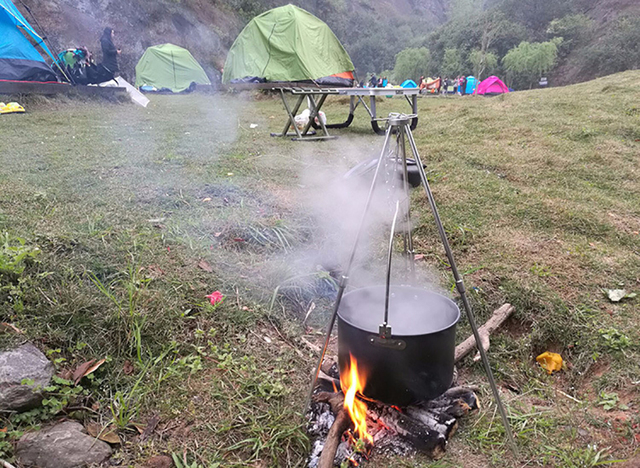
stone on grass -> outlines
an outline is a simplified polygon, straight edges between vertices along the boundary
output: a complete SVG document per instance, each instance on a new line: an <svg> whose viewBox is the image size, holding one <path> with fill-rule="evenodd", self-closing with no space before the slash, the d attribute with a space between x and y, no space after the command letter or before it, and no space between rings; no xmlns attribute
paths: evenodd
<svg viewBox="0 0 640 468"><path fill-rule="evenodd" d="M20 464L28 467L49 468L66 468L83 467L103 462L110 457L112 450L108 444L86 434L84 428L80 423L72 421L66 421L38 431L27 433L18 441L16 454Z"/></svg>
<svg viewBox="0 0 640 468"><path fill-rule="evenodd" d="M159 455L150 458L146 464L146 468L171 468L174 466L173 462L171 458L165 455Z"/></svg>
<svg viewBox="0 0 640 468"><path fill-rule="evenodd" d="M42 401L42 396L37 389L48 386L54 373L54 366L33 344L27 343L17 348L0 353L0 410L23 411L37 406ZM21 384L27 378L35 383L31 386Z"/></svg>

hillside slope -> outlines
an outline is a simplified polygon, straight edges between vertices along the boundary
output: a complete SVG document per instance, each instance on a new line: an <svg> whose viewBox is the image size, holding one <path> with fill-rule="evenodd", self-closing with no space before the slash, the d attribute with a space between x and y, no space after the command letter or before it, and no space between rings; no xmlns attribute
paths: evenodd
<svg viewBox="0 0 640 468"><path fill-rule="evenodd" d="M500 47L493 47L499 58L522 40L541 41L550 39L548 28L552 20L575 14L585 15L592 24L586 29L576 33L571 48L565 45L555 69L549 74L554 85L573 83L640 66L639 32L640 28L640 2L633 0L558 0L557 5L550 1L511 0L383 0L374 2L361 0L299 0L294 3L316 15L331 27L352 57L360 77L369 72L381 73L393 69L396 54L405 48L426 46L431 52L432 58L429 73L448 74L442 68L444 48L458 48L462 54L461 69L452 74L471 73L469 51L479 48L483 35L481 18L487 9L500 11L510 22L510 31ZM147 46L171 42L189 49L216 83L229 48L245 24L253 17L271 8L287 4L288 0L115 0L16 0L17 6L32 20L24 5L28 6L57 50L85 45L101 59L98 40L104 27L113 27L117 33L116 44L122 48L121 69L126 79L133 80L135 65ZM439 43L438 37L458 37L451 43ZM499 62L494 72L505 76ZM624 16L632 17L632 21L622 24Z"/></svg>
<svg viewBox="0 0 640 468"><path fill-rule="evenodd" d="M631 64L632 69L640 67L639 59L638 44L619 44L614 37L619 26L618 21L624 17L640 17L640 3L636 0L597 0L588 6L585 12L595 22L595 27L583 47L575 50L557 68L555 72L558 84L569 84L589 80L601 75L623 71L629 67L629 60L622 65L616 64L614 60L608 59L604 61L613 63L603 63L602 56L623 55L635 54L636 60L635 65ZM636 50L628 50L632 47Z"/></svg>
<svg viewBox="0 0 640 468"><path fill-rule="evenodd" d="M179 2L142 0L132 2L123 0L24 0L56 48L61 49L80 46L88 47L100 59L99 37L105 27L113 27L116 32L115 44L122 49L121 64L122 73L126 79L132 80L135 65L147 47L168 42L188 48L215 81L219 69L223 66L227 51L243 24L239 16L221 3L204 0L183 0ZM16 1L18 7L24 11L23 5ZM28 19L33 18L27 14Z"/></svg>

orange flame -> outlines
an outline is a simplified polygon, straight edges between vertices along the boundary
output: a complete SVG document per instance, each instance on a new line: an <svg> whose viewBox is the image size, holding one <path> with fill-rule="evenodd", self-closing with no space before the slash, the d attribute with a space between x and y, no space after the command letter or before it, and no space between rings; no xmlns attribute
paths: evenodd
<svg viewBox="0 0 640 468"><path fill-rule="evenodd" d="M366 414L367 408L366 403L361 400L356 398L356 393L362 393L365 385L365 378L360 372L359 374L356 360L350 354L350 363L348 371L341 373L340 379L342 388L345 394L344 407L348 412L354 424L355 432L359 438L373 445L373 437L367 432L366 419Z"/></svg>

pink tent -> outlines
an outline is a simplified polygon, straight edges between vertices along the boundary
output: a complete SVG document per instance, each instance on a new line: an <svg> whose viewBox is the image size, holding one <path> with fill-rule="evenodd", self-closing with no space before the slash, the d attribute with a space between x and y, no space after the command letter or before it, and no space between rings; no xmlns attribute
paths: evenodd
<svg viewBox="0 0 640 468"><path fill-rule="evenodd" d="M479 84L474 94L484 95L487 94L497 94L508 93L509 91L508 87L496 76L490 76Z"/></svg>

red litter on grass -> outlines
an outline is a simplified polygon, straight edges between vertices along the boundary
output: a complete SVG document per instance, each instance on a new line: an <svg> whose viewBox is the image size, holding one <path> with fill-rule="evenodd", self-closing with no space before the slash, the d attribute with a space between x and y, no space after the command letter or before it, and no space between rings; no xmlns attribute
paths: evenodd
<svg viewBox="0 0 640 468"><path fill-rule="evenodd" d="M215 305L223 302L224 296L220 291L214 291L214 292L206 296L205 297L209 300L212 305Z"/></svg>

